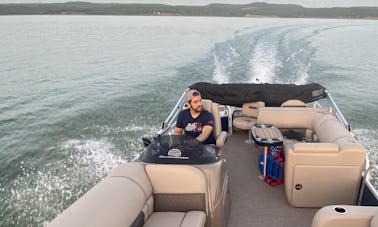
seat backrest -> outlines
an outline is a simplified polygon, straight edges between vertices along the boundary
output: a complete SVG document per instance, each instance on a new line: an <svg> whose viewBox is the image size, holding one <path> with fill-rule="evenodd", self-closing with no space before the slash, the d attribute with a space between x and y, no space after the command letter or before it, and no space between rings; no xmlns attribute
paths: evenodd
<svg viewBox="0 0 378 227"><path fill-rule="evenodd" d="M126 178L131 180L134 182L141 188L145 195L146 201L142 210L144 214L146 220L152 213L154 204L152 190L152 186L147 175L143 164L138 162L131 162L121 165L114 169L112 171L108 176L108 178Z"/></svg>
<svg viewBox="0 0 378 227"><path fill-rule="evenodd" d="M189 165L172 165L146 164L145 169L152 185L154 200L154 211L188 212L187 211L195 210L208 212L207 199L207 188L208 188L206 176L200 169Z"/></svg>
<svg viewBox="0 0 378 227"><path fill-rule="evenodd" d="M211 101L212 100L206 99L202 99L202 104L203 108L211 113L213 113L212 114L214 118L214 123L213 132L216 138L218 137L222 130L221 125L221 119L219 111L219 104Z"/></svg>
<svg viewBox="0 0 378 227"><path fill-rule="evenodd" d="M317 136L321 142L335 143L336 142L341 139L347 141L351 143L356 143L356 141L353 136L337 119L334 115L330 114L319 114L317 115L316 115L313 121L313 128Z"/></svg>
<svg viewBox="0 0 378 227"><path fill-rule="evenodd" d="M118 167L104 180L97 184L51 222L47 226L52 227L75 226L91 226L95 227L108 226L133 226L133 223L143 223L153 211L153 205L152 188L146 173L142 164L135 162L124 164Z"/></svg>
<svg viewBox="0 0 378 227"><path fill-rule="evenodd" d="M265 103L261 101L256 102L244 103L242 106L242 112L243 116L251 117L256 118L258 117L258 108L260 107L264 107L265 105Z"/></svg>
<svg viewBox="0 0 378 227"><path fill-rule="evenodd" d="M279 128L309 129L313 129L313 120L316 115L320 112L324 111L323 109L317 108L292 107L263 107L265 108L260 108L257 123L264 124L272 124Z"/></svg>

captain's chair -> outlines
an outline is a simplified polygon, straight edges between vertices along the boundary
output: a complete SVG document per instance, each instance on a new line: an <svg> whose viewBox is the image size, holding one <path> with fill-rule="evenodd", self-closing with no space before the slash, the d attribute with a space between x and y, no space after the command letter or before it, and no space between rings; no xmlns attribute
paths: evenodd
<svg viewBox="0 0 378 227"><path fill-rule="evenodd" d="M227 138L227 132L223 131L222 130L221 123L221 119L219 111L219 104L207 99L202 99L202 105L205 110L209 111L213 115L214 119L214 123L213 132L216 140L217 154L219 157L221 154L221 149L225 143Z"/></svg>
<svg viewBox="0 0 378 227"><path fill-rule="evenodd" d="M265 103L261 101L257 101L259 102L244 103L242 107L242 114L243 116L235 118L233 121L233 126L238 129L247 130L248 130L249 139L245 142L250 143L252 142L251 137L251 129L254 124L257 123L258 112L260 108L265 106Z"/></svg>

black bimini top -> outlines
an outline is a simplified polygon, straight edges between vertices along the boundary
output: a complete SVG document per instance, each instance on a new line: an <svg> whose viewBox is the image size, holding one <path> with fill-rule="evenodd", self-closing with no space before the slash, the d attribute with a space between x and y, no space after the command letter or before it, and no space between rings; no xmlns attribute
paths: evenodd
<svg viewBox="0 0 378 227"><path fill-rule="evenodd" d="M211 100L223 105L228 105L241 107L244 103L260 101L264 101L266 106L279 106L285 101L293 99L300 100L306 103L308 103L328 97L324 87L316 83L312 83L304 85L286 84L214 84L203 82L199 82L188 87L197 90L201 93L202 98Z"/></svg>

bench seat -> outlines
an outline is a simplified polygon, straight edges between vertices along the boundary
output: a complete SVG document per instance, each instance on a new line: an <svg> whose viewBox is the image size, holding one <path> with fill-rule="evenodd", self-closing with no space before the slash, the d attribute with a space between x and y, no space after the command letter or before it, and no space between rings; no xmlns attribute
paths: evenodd
<svg viewBox="0 0 378 227"><path fill-rule="evenodd" d="M114 227L122 226L139 227L145 226L150 227L205 227L207 217L206 213L208 209L206 201L207 185L207 180L205 174L197 168L191 166L181 165L146 165L139 162L132 162L121 165L113 170L106 179L96 185L51 222L46 226L53 227L59 226L74 227L101 227L105 226ZM185 201L195 201L187 206ZM178 200L176 201L169 200L173 198Z"/></svg>
<svg viewBox="0 0 378 227"><path fill-rule="evenodd" d="M284 139L285 159L285 167L284 172L286 197L290 205L297 207L321 207L332 204L348 204L352 205L356 203L361 179L362 170L365 163L365 149L356 141L354 137L337 119L334 115L321 108L299 107L265 107L259 109L259 113L257 123L274 125L284 131L291 130L302 131L305 138L303 141L288 139Z"/></svg>

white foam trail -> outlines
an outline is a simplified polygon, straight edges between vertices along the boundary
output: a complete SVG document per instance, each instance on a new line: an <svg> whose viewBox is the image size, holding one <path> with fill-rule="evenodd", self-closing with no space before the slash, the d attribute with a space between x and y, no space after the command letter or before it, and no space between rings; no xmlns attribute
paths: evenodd
<svg viewBox="0 0 378 227"><path fill-rule="evenodd" d="M26 223L38 223L41 225L47 218L60 212L63 208L62 202L72 199L72 194L70 190L70 186L64 180L67 175L63 173L58 178L53 170L45 171L44 170L36 171L32 166L31 168L25 167L23 163L18 167L22 169L23 174L14 179L10 182L11 188L7 194L7 201L3 201L0 203L4 204L4 202L8 203L7 208L18 214L18 217L9 217L6 224L14 226L26 226Z"/></svg>
<svg viewBox="0 0 378 227"><path fill-rule="evenodd" d="M305 49L306 48L300 48L300 49L294 52L283 61L286 62L287 62L295 58L298 54L302 53Z"/></svg>
<svg viewBox="0 0 378 227"><path fill-rule="evenodd" d="M5 201L0 197L0 210L5 206L19 215L16 217L10 217L7 223L16 226L26 226L26 223L37 223L40 225L51 219L57 214L67 207L69 201L75 201L91 187L97 182L107 175L115 167L122 163L127 162L121 156L114 154L114 145L104 140L83 140L73 139L64 142L59 146L65 153L61 160L49 163L45 166L41 168L27 167L22 161L17 167L21 169L22 173L10 182L6 188L0 186L0 191L4 192L8 195Z"/></svg>
<svg viewBox="0 0 378 227"><path fill-rule="evenodd" d="M126 126L128 127L117 127L105 125L106 126L98 126L98 129L102 131L100 132L107 133L119 133L140 132L144 132L148 135L154 134L159 128L158 129L159 126L142 125L134 123L130 123Z"/></svg>
<svg viewBox="0 0 378 227"><path fill-rule="evenodd" d="M360 144L366 149L370 162L370 164L378 164L378 153L376 152L378 148L378 131L376 130L370 129L366 129L356 128L358 129L353 129L352 131L356 136Z"/></svg>
<svg viewBox="0 0 378 227"><path fill-rule="evenodd" d="M308 73L311 67L311 63L309 61L308 64L301 68L297 73L297 79L293 82L298 85L302 85L307 83L309 78L310 77Z"/></svg>
<svg viewBox="0 0 378 227"><path fill-rule="evenodd" d="M236 50L236 49L232 47L229 43L228 41L227 44L227 45L229 49L230 49L233 56L236 57L240 56L240 55Z"/></svg>
<svg viewBox="0 0 378 227"><path fill-rule="evenodd" d="M264 41L258 43L254 48L252 52L252 57L250 61L251 75L249 82L254 84L257 80L262 83L272 83L275 75L275 69L278 65L277 58L277 47L271 43Z"/></svg>
<svg viewBox="0 0 378 227"><path fill-rule="evenodd" d="M85 167L91 168L97 177L102 177L108 174L110 170L121 163L127 162L119 156L113 154L112 151L114 148L113 144L106 141L88 140L81 140L73 139L67 141L63 144L63 148L69 151L70 157L73 162L77 162L77 165Z"/></svg>
<svg viewBox="0 0 378 227"><path fill-rule="evenodd" d="M226 70L226 66L220 61L215 53L213 54L214 58L214 67L213 76L213 80L219 84L228 83L229 81L229 76Z"/></svg>

